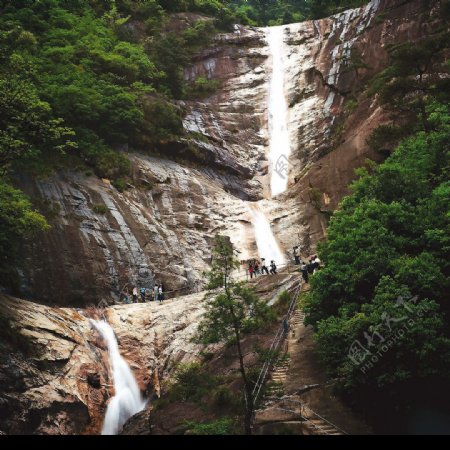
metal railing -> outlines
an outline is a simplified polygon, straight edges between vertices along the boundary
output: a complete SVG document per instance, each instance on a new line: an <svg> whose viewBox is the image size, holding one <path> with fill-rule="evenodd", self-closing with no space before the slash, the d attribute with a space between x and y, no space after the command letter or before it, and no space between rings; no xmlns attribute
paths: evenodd
<svg viewBox="0 0 450 450"><path fill-rule="evenodd" d="M272 364L276 354L283 340L287 336L282 322L272 342L271 346L269 350L269 357L264 363L262 367L252 393L253 400L253 404L256 405L259 396L263 385L264 385L269 369ZM300 296L302 285L301 281L293 296L287 315L287 321L291 318L296 308L299 296Z"/></svg>
<svg viewBox="0 0 450 450"><path fill-rule="evenodd" d="M312 415L320 420L326 424L334 428L338 431L346 435L350 435L348 433L338 426L319 414L314 411L307 405L301 401L287 398L285 398L280 401L284 402L288 402L296 404L300 406L300 413L297 413L301 415L303 419L311 423L311 425L324 431L322 426L312 423L310 419L306 417L307 414ZM285 410L296 413L297 412L294 411L285 409ZM282 409L284 408L279 408Z"/></svg>
<svg viewBox="0 0 450 450"><path fill-rule="evenodd" d="M192 284L176 289L169 291L164 291L165 300L172 299L191 294L201 292L202 281L197 281ZM256 274L251 278L247 268L246 273L237 275L232 275L232 279L240 281L249 281L253 279L257 279L264 276L272 276L263 273L256 275ZM291 261L277 266L277 274L283 274L295 272L295 264ZM126 288L134 283L126 283L119 293L119 300L116 304L124 304L122 298ZM151 295L146 295L146 301L153 301L153 289L148 289ZM141 303L141 295L139 291L138 296L138 303ZM127 293L129 297L133 296L129 293Z"/></svg>

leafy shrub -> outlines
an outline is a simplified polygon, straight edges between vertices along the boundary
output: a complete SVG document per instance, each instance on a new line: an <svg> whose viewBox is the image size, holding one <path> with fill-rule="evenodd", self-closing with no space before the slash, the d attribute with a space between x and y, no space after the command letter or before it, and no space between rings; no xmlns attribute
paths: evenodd
<svg viewBox="0 0 450 450"><path fill-rule="evenodd" d="M212 395L213 401L215 405L221 407L226 406L230 406L235 404L235 394L226 386L219 386L218 388L213 391Z"/></svg>
<svg viewBox="0 0 450 450"><path fill-rule="evenodd" d="M108 208L106 205L102 204L94 204L92 207L93 212L103 215L107 213L109 209Z"/></svg>
<svg viewBox="0 0 450 450"><path fill-rule="evenodd" d="M214 79L209 79L203 76L199 76L192 84L187 87L186 92L186 96L189 98L201 98L210 95L218 90L221 84L220 80Z"/></svg>
<svg viewBox="0 0 450 450"><path fill-rule="evenodd" d="M189 421L185 421L185 427L189 430L189 434L196 435L228 435L233 434L233 420L229 418L224 418L208 423L200 423Z"/></svg>
<svg viewBox="0 0 450 450"><path fill-rule="evenodd" d="M211 390L219 385L220 378L212 376L206 372L202 366L198 363L191 363L184 365L180 365L177 370L174 376L175 384L171 387L170 394L171 398L181 401L192 401L197 402L211 393Z"/></svg>

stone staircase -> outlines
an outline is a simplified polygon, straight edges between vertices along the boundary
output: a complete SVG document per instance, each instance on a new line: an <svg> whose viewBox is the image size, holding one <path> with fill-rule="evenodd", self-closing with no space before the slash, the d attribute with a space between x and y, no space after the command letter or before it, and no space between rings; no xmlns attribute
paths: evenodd
<svg viewBox="0 0 450 450"><path fill-rule="evenodd" d="M280 356L275 363L271 372L270 379L267 384L265 398L270 399L274 397L280 397L284 394L284 390L283 385L287 377L287 373L289 369L290 365L290 358L288 354L283 354L285 355Z"/></svg>
<svg viewBox="0 0 450 450"><path fill-rule="evenodd" d="M309 408L308 406L303 404L301 407L301 414L305 421L304 424L307 428L311 430L311 434L318 435L346 435L347 433L342 430L337 426L332 423Z"/></svg>
<svg viewBox="0 0 450 450"><path fill-rule="evenodd" d="M291 321L291 329L294 330L298 329L299 326L304 323L305 317L305 312L304 314L303 310L297 309L294 314Z"/></svg>
<svg viewBox="0 0 450 450"><path fill-rule="evenodd" d="M290 322L289 336L287 337L284 348L281 354L274 363L266 384L266 387L260 408L256 413L255 418L257 423L283 422L284 423L302 423L302 434L321 435L345 435L347 433L326 419L315 412L308 406L304 403L300 401L300 397L287 395L284 390L284 385L287 378L291 362L291 357L288 352L288 347L287 342L298 335L300 327L304 324L305 314L302 310L296 309L291 317Z"/></svg>

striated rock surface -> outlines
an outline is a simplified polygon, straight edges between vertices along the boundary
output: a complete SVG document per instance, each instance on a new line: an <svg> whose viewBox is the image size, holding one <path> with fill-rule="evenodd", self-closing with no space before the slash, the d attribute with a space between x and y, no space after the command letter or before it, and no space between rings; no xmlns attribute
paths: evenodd
<svg viewBox="0 0 450 450"><path fill-rule="evenodd" d="M354 169L364 165L367 158L380 162L385 156L372 151L365 142L375 127L391 120L386 112L377 104L377 97L368 96L366 90L373 77L388 65L387 47L404 43L418 41L444 25L440 11L441 2L386 0L373 0L365 6L346 11L326 19L287 26L285 34L289 52L289 73L286 78L290 105L290 131L293 148L290 160L290 189L279 198L283 207L273 202L269 207L275 233L285 248L301 244L306 255L314 251L315 244L326 235L326 229L329 213L335 210L343 196L348 194L348 186L355 177Z"/></svg>
<svg viewBox="0 0 450 450"><path fill-rule="evenodd" d="M99 319L98 312L49 307L9 297L1 296L0 301L1 332L0 353L0 431L9 434L96 434L100 432L108 400L113 394L108 356L105 344L86 316L90 314ZM141 390L148 394L159 393L159 379L168 375L177 362L187 362L197 357L198 349L190 340L203 309L201 300L204 294L195 294L167 304L141 304L113 307L105 310L104 315L116 331L121 353L128 362L136 377Z"/></svg>
<svg viewBox="0 0 450 450"><path fill-rule="evenodd" d="M21 186L47 213L52 230L34 243L28 251L22 279L22 293L47 304L65 306L84 306L102 301L113 303L125 285L152 286L155 281L163 282L166 291L195 292L210 261L212 240L217 233L230 236L243 259L257 255L249 201L259 201L284 252L300 244L304 255L308 255L325 235L328 217L348 190L348 185L354 178L354 169L364 165L366 157L380 162L384 156L369 150L366 141L374 127L389 120L374 98L364 95L365 86L387 63L389 45L417 40L442 24L439 1L372 0L367 6L346 11L329 18L284 26L286 93L289 105L289 128L291 149L288 191L269 200L267 96L272 63L264 29L235 26L235 32L216 36L211 46L201 51L185 71L185 79L192 82L200 76L221 81L216 92L200 100L183 102L186 142L165 143L159 151L168 158L130 154L133 164L133 185L121 194L107 181L72 173L61 173L44 180L22 179Z"/></svg>
<svg viewBox="0 0 450 450"><path fill-rule="evenodd" d="M116 333L120 352L131 368L141 390L148 399L159 397L163 383L167 383L176 365L197 360L203 347L191 342L204 310L204 291L164 302L114 306L103 309L89 309L53 308L0 294L0 432L10 434L99 434L109 398L114 395L111 371L106 344L92 324L89 317L97 320L106 319ZM260 296L270 303L274 302L283 289L293 286L299 279L298 274L281 274L258 279L256 289ZM221 349L218 345L209 347L209 352Z"/></svg>

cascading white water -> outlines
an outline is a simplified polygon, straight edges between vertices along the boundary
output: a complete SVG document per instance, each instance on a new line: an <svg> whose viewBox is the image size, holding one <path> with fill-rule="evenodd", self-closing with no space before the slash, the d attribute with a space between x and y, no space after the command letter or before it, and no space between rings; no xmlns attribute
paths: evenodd
<svg viewBox="0 0 450 450"><path fill-rule="evenodd" d="M250 208L253 219L254 232L259 255L260 258L265 258L267 266L273 260L278 265L285 264L285 258L273 234L269 221L263 212L259 209L257 205L252 205Z"/></svg>
<svg viewBox="0 0 450 450"><path fill-rule="evenodd" d="M288 107L286 98L284 85L285 63L285 47L283 38L283 34L285 27L280 26L266 28L266 34L272 60L272 74L269 83L269 100L268 104L269 122L269 159L271 178L271 191L272 197L284 192L287 188L288 182L288 161L290 153L290 140L288 130Z"/></svg>
<svg viewBox="0 0 450 450"><path fill-rule="evenodd" d="M146 405L146 401L143 400L141 393L135 378L129 366L120 354L118 344L113 330L109 324L105 321L91 321L106 341L108 347L110 363L112 370L112 375L114 384L115 394L108 404L101 435L116 435L130 417L142 410Z"/></svg>

